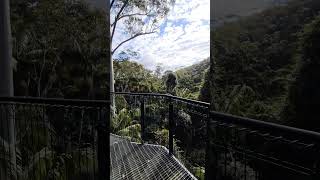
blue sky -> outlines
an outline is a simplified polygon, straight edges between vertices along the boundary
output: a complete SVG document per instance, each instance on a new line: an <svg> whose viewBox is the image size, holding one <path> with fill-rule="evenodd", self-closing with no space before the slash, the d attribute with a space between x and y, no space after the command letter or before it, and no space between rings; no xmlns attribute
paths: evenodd
<svg viewBox="0 0 320 180"><path fill-rule="evenodd" d="M159 31L156 34L141 36L127 43L117 50L116 54L122 51L122 50L129 49L139 52L140 57L134 60L142 64L148 69L153 70L157 64L161 64L166 70L175 70L179 68L191 65L209 57L210 43L210 29L209 25L210 17L210 0L176 0L175 6L173 8L170 12L167 18L162 21ZM120 26L120 31L115 34L114 45L126 38L121 32L121 23Z"/></svg>

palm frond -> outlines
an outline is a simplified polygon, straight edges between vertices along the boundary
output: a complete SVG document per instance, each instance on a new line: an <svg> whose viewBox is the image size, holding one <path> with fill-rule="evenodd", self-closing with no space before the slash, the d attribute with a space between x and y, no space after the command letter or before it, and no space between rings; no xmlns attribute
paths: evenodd
<svg viewBox="0 0 320 180"><path fill-rule="evenodd" d="M135 125L131 125L125 128L120 130L117 134L121 135L122 136L126 136L130 137L134 139L140 140L141 138L140 131L141 133L141 128L140 124L133 124Z"/></svg>

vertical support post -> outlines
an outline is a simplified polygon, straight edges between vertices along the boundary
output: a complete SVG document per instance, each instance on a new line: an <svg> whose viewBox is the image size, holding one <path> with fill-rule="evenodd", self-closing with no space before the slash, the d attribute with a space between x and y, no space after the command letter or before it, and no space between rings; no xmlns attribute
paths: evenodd
<svg viewBox="0 0 320 180"><path fill-rule="evenodd" d="M11 37L11 32L10 17L10 13L9 0L1 0L0 3L0 79L1 77L0 84L0 96L13 96L13 80L12 69L13 67L12 62L12 58Z"/></svg>
<svg viewBox="0 0 320 180"><path fill-rule="evenodd" d="M110 1L108 0L106 3L106 33L105 35L107 40L106 43L106 54L107 52L106 65L107 73L106 82L107 87L106 90L106 100L109 104L106 105L106 107L101 107L99 115L98 134L98 180L106 180L110 179L110 124L114 114L115 110L113 104L115 103L114 99L114 95L110 93L114 93L113 74L113 63L111 50L112 48L112 41L110 33Z"/></svg>
<svg viewBox="0 0 320 180"><path fill-rule="evenodd" d="M215 175L216 174L215 169L217 167L213 167L213 162L215 157L213 156L212 155L214 150L212 146L211 145L211 137L212 139L211 126L212 116L210 112L210 108L209 107L208 117L207 115L206 124L206 139L205 162L205 180L216 180Z"/></svg>
<svg viewBox="0 0 320 180"><path fill-rule="evenodd" d="M169 108L169 154L172 155L173 155L173 142L174 126L174 112L173 109L174 111L173 107L174 109L173 105L172 100L170 97Z"/></svg>
<svg viewBox="0 0 320 180"><path fill-rule="evenodd" d="M141 99L140 107L141 115L140 119L141 127L141 135L142 143L144 142L145 138L145 100L143 96Z"/></svg>
<svg viewBox="0 0 320 180"><path fill-rule="evenodd" d="M206 152L205 157L205 180L209 180L211 176L210 169L210 117L211 116L207 117L206 122L206 147L205 154Z"/></svg>
<svg viewBox="0 0 320 180"><path fill-rule="evenodd" d="M110 179L110 147L109 149L110 143L109 135L110 131L110 121L111 117L110 104L105 108L101 108L99 109L98 120L98 147L97 151L98 151L97 155L98 161L98 179L101 180L105 180Z"/></svg>
<svg viewBox="0 0 320 180"><path fill-rule="evenodd" d="M10 15L10 0L1 0L0 3L0 96L5 96L9 97L14 95L13 84L13 74L12 51ZM10 164L10 166L15 167L16 165L15 135L15 128L14 124L15 118L14 105L4 105L4 108L0 108L0 137L8 144L9 148L9 162L0 162L0 179L16 179L18 175L14 172L13 174L6 176L4 172L8 172L8 169L4 163ZM10 168L10 174L12 169Z"/></svg>

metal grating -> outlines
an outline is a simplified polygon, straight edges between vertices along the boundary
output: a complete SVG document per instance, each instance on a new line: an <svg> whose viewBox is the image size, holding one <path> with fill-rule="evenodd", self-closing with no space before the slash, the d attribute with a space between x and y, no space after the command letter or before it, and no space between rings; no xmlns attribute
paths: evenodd
<svg viewBox="0 0 320 180"><path fill-rule="evenodd" d="M169 155L168 151L165 147L156 145L144 144L139 144L128 141L112 135L110 136L111 142L110 148L111 160L111 179L116 180L157 180L161 179L170 180L191 180L196 179L185 167L176 160L173 156Z"/></svg>

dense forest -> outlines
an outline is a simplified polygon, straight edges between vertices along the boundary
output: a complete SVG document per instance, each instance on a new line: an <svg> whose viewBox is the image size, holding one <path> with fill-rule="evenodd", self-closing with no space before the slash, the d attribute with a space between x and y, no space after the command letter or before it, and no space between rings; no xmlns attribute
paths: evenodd
<svg viewBox="0 0 320 180"><path fill-rule="evenodd" d="M307 53L312 53L306 41L312 41L312 38L317 39L317 35L308 35L308 33L318 33L311 30L317 28L317 16L320 9L320 2L315 0L295 1L290 1L286 6L273 7L248 17L243 17L236 21L227 23L216 28L212 31L213 49L213 63L211 71L206 72L209 66L208 59L193 66L181 69L175 72L178 84L175 88L176 94L180 96L205 101L212 100L216 110L233 114L281 123L297 121L294 114L295 104L303 100L295 99L298 93L308 93L296 90L301 86L298 81L304 78L311 79L303 76L305 61L315 58ZM105 61L107 54L105 50L106 39L100 38L105 32L105 18L102 12L89 7L84 3L69 3L61 0L56 2L46 1L37 4L27 1L12 1L11 13L13 40L13 54L15 61L14 81L15 85L15 96L31 96L77 98L103 98L105 94L106 63ZM165 92L165 83L166 73L161 77L146 69L141 65L128 59L124 60L115 60L115 87L116 91L139 92ZM313 65L310 71L316 71ZM305 36L312 36L311 40Z"/></svg>
<svg viewBox="0 0 320 180"><path fill-rule="evenodd" d="M198 99L200 94L199 93L203 86L205 74L206 74L210 66L209 58L200 62L188 67L177 70L176 72L177 80L178 78L177 91L179 96L188 98L193 99Z"/></svg>
<svg viewBox="0 0 320 180"><path fill-rule="evenodd" d="M317 35L310 35L317 26L316 20L320 9L320 2L313 0L300 1L296 0L290 2L285 6L273 7L247 17L241 17L236 21L223 24L213 30L211 35L212 39L213 55L212 69L208 71L209 63L208 59L195 65L178 70L174 73L177 78L176 95L208 102L212 101L216 110L233 114L275 122L302 126L296 118L302 119L302 115L295 114L297 101L303 101L296 98L298 93L306 93L310 95L310 99L316 100L317 94L313 95L298 89L302 86L298 81L304 78L311 80L315 74L301 76L306 66L304 62L315 57L308 55L310 50L305 48L310 40L307 36L317 39ZM46 1L37 4L27 1L11 1L11 11L13 42L13 55L15 60L14 83L16 96L35 96L91 99L105 97L106 59L107 53L105 49L106 39L100 38L105 32L105 18L102 12L83 3L70 3L61 0L56 2ZM141 64L125 59L114 59L115 79L115 90L130 92L155 92L166 93L165 81L170 70L161 75L146 69ZM311 71L317 71L313 64ZM315 100L312 104L317 104ZM309 119L313 119L311 114Z"/></svg>
<svg viewBox="0 0 320 180"><path fill-rule="evenodd" d="M221 24L211 31L212 57L204 60L197 64L177 70L161 72L161 67L153 72L137 62L131 61L130 56L123 58L113 58L114 66L115 92L143 92L168 93L182 97L211 102L213 109L222 112L320 131L317 117L317 110L320 100L319 50L320 46L320 0L292 0L287 5L273 7L245 17L237 17L236 21ZM15 96L50 97L82 99L104 99L108 88L106 81L108 68L106 60L109 55L106 47L107 39L103 38L107 31L104 12L91 7L83 1L49 0L36 1L30 0L23 1L13 0L11 6L12 33L13 37L14 77ZM125 137L139 143L146 139L154 144L167 145L169 137L168 102L164 99L150 98L145 102L145 98L119 96L115 98L116 107L110 125L111 133ZM205 124L208 112L198 113L196 109L208 110L201 106L197 107L177 100L172 111L175 119L175 128L174 146L178 149L176 155L199 179L203 179L205 155ZM56 155L51 158L52 167L74 160L66 156L62 151L44 143L39 143L39 147L24 147L20 153L29 155L23 165L28 167L28 161L43 149L50 148ZM25 113L20 118L18 113L16 119L23 118L36 122L43 119L43 115L48 116L47 128L61 130L64 112L56 113L56 118L49 119L49 115L44 112L41 117L30 117L41 114L30 111ZM19 139L36 139L32 135L38 128L33 126ZM76 116L69 119L70 127L80 127L77 120L85 119ZM142 134L141 115L144 108L146 116L144 140ZM75 135L82 134L82 130L67 129ZM242 166L240 159L233 161ZM67 170L60 166L59 173ZM227 167L236 167L231 162ZM229 132L223 132L226 137ZM51 174L44 173L43 177ZM60 163L60 159L67 160ZM252 145L259 146L258 142Z"/></svg>
<svg viewBox="0 0 320 180"><path fill-rule="evenodd" d="M230 22L218 27L211 32L213 50L212 65L211 71L207 76L204 89L203 96L210 97L216 110L233 114L270 121L290 124L295 126L313 129L312 127L318 127L314 115L316 111L314 109L319 106L319 83L318 66L319 56L316 54L319 49L319 18L320 2L317 0L295 0L289 2L287 6L274 7L248 17L244 17L234 22ZM210 92L208 87L211 84Z"/></svg>
<svg viewBox="0 0 320 180"><path fill-rule="evenodd" d="M83 2L74 3L67 1L60 0L56 2L48 1L44 1L40 3L32 3L32 1L12 1L11 13L13 37L13 54L15 61L14 82L15 92L15 96L54 97L92 99L101 98L105 98L106 82L106 59L107 53L105 49L106 43L106 39L101 38L106 31L105 22L105 17L102 11L93 8L89 8L89 5ZM159 74L146 69L140 64L136 62L130 61L130 56L123 58L114 58L114 68L115 90L123 92L156 92L166 93L165 81L168 73L173 71L167 71ZM209 61L205 60L199 64L179 70L175 73L178 79L178 85L175 89L177 95L194 99L198 98L199 90L203 81L203 76L205 71L209 66Z"/></svg>
<svg viewBox="0 0 320 180"><path fill-rule="evenodd" d="M67 1L60 0L56 1L42 1L40 3L29 1L11 1L11 12L12 29L13 41L13 56L16 61L14 77L15 96L51 97L78 98L96 98L105 96L103 92L105 88L107 50L106 49L106 39L102 38L106 32L105 19L104 13L96 10L89 9L87 4L81 3L74 3Z"/></svg>

